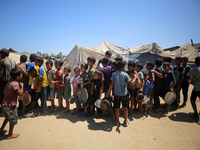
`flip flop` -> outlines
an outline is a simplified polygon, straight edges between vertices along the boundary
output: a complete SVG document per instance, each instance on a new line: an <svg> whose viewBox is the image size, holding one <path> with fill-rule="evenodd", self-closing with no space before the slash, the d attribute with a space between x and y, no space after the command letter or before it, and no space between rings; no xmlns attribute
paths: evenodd
<svg viewBox="0 0 200 150"><path fill-rule="evenodd" d="M117 123L116 118L117 117L113 117L113 121L119 128L120 124L121 123Z"/></svg>
<svg viewBox="0 0 200 150"><path fill-rule="evenodd" d="M129 119L127 117L127 123L125 123L125 119L123 125L125 127L127 127L129 123Z"/></svg>

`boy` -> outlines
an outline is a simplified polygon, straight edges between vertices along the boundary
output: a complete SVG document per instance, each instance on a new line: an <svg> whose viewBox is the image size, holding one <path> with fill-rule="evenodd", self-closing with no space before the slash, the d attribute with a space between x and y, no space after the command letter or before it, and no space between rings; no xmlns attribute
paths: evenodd
<svg viewBox="0 0 200 150"><path fill-rule="evenodd" d="M128 74L123 72L124 71L126 62L124 61L119 61L118 64L118 71L113 73L111 79L111 83L108 90L106 94L107 99L108 98L111 91L114 86L114 99L115 113L116 117L113 118L114 123L118 126L120 126L119 117L120 111L119 113L120 107L120 102L122 102L124 113L124 117L125 119L123 124L126 128L127 127L129 123L128 114L128 98L127 96L128 92L127 88L127 84L133 85L134 84Z"/></svg>
<svg viewBox="0 0 200 150"><path fill-rule="evenodd" d="M151 72L155 74L155 80L153 90L154 99L155 113L159 113L161 110L160 101L159 97L162 87L162 78L163 78L162 74L162 70L161 68L162 64L162 60L160 59L156 59L155 64L156 69L155 70L151 70Z"/></svg>
<svg viewBox="0 0 200 150"><path fill-rule="evenodd" d="M22 71L19 69L13 69L10 71L10 75L12 79L7 83L5 89L4 98L2 104L2 109L5 116L6 117L2 125L0 130L0 134L4 134L7 132L4 129L8 121L9 121L10 126L8 135L7 139L17 138L20 135L18 134L13 134L13 131L14 127L17 123L18 118L17 113L17 99L19 95L22 95L23 91L23 83L19 82L21 80L22 76Z"/></svg>
<svg viewBox="0 0 200 150"><path fill-rule="evenodd" d="M135 83L137 76L136 78L137 75L134 70L135 66L135 62L131 60L128 62L128 71L126 72L133 81ZM131 114L133 109L134 101L135 86L135 84L132 86L128 85L128 90L130 97L131 102L131 106L129 114Z"/></svg>
<svg viewBox="0 0 200 150"><path fill-rule="evenodd" d="M144 84L143 95L145 95L149 98L151 98L152 91L153 87L152 83L148 80L149 78L149 72L143 72L144 76L145 83ZM150 111L148 111L148 114L150 114L152 109L151 106L152 108L151 102L150 100L150 104L148 101L145 105L145 108L144 115L147 115L148 105L150 105Z"/></svg>
<svg viewBox="0 0 200 150"><path fill-rule="evenodd" d="M20 58L20 65L23 69L24 70L26 71L27 69L27 63L26 65L27 60L27 56L25 55L21 55ZM20 82L21 82L25 85L24 86L23 92L25 92L26 89L28 84L28 77L25 72L24 74L23 72L23 74L22 78ZM22 101L22 96L19 96L18 101L19 99L19 111L21 111L23 106Z"/></svg>
<svg viewBox="0 0 200 150"><path fill-rule="evenodd" d="M37 74L39 77L39 82L35 88L37 89L40 85L41 87L41 99L40 97L41 101L41 112L38 113L38 115L40 115L44 113L45 113L46 106L47 94L47 88L49 84L47 77L46 71L42 65L44 61L43 58L39 57L37 57L35 61L35 66L36 66L35 68L37 72Z"/></svg>
<svg viewBox="0 0 200 150"><path fill-rule="evenodd" d="M140 80L136 80L136 87L134 97L134 109L136 110L137 103L138 105L137 113L141 113L142 111L142 101L138 101L135 99L137 95L138 92L143 92L144 78L143 73L140 71L143 69L143 65L141 63L137 63L136 67L135 68L136 73L137 71L137 75L139 79Z"/></svg>
<svg viewBox="0 0 200 150"><path fill-rule="evenodd" d="M112 55L112 51L108 50L107 52L106 50L105 57L106 57L110 59ZM101 59L100 61L99 59L98 66L100 63L103 64L103 59ZM112 65L112 61L110 61L109 64L110 67Z"/></svg>
<svg viewBox="0 0 200 150"><path fill-rule="evenodd" d="M27 93L31 94L32 98L32 99L29 105L28 106L24 105L23 104L22 114L24 114L24 117L33 117L34 115L34 108L38 108L39 107L38 102L38 100L41 96L41 86L38 86L37 85L39 83L39 76L37 75L37 71L33 68L29 70L29 76L31 76L33 80L33 82L31 86L31 89L27 91L24 92ZM30 108L29 109L29 113L25 114L26 107ZM36 90L36 85L37 87L37 88Z"/></svg>
<svg viewBox="0 0 200 150"><path fill-rule="evenodd" d="M176 110L179 109L180 97L180 92L181 84L183 80L184 76L183 75L183 67L181 65L182 58L180 57L176 57L175 60L176 67L173 68L174 75L176 80L175 90L174 91L176 94L176 99L173 104L175 105L175 108Z"/></svg>
<svg viewBox="0 0 200 150"><path fill-rule="evenodd" d="M100 99L101 101L102 95L102 84L100 79L101 73L100 71L95 71L94 75L94 79L92 81L92 85L90 95L91 93L92 99L91 97L89 104L90 102L90 115L88 116L92 116L93 114L94 102L98 99ZM102 110L99 108L97 108L97 110L99 114L99 116L102 116Z"/></svg>
<svg viewBox="0 0 200 150"><path fill-rule="evenodd" d="M179 107L185 107L186 105L186 104L188 97L188 93L189 83L187 81L187 77L188 79L187 75L189 71L191 68L187 63L188 63L188 57L183 57L182 60L182 67L184 68L183 73L184 78L181 84L182 93L184 98L183 104Z"/></svg>
<svg viewBox="0 0 200 150"><path fill-rule="evenodd" d="M163 65L164 70L163 72L162 87L161 91L161 95L163 98L163 100L167 92L171 91L172 93L174 88L174 87L176 83L176 81L173 73L170 69L170 63L166 62L164 62ZM168 114L170 107L171 104L166 104L166 110L164 114Z"/></svg>
<svg viewBox="0 0 200 150"><path fill-rule="evenodd" d="M104 59L102 60L104 68L102 70L102 80L104 87L105 94L106 94L109 88L111 81L112 72L112 68L113 67L109 66L110 59L108 57L104 57L106 58L102 58ZM110 109L110 114L106 114L106 116L112 116L114 115L112 106ZM109 100L111 100L110 94L109 96Z"/></svg>
<svg viewBox="0 0 200 150"><path fill-rule="evenodd" d="M80 82L80 78L79 73L80 75L80 70L77 66L74 70L73 86L73 95L76 99L77 95L77 93L79 88ZM77 114L78 112L81 108L81 106L79 101L77 98L76 105L76 111L71 114Z"/></svg>
<svg viewBox="0 0 200 150"><path fill-rule="evenodd" d="M61 68L63 64L63 62L59 60L58 59L55 63L55 66L57 70L56 72L56 76L55 81L51 81L50 83L52 84L56 84L56 89L58 101L59 106L59 110L61 110L63 106L62 103L63 89L63 87L59 84L62 84L63 80L63 72Z"/></svg>
<svg viewBox="0 0 200 150"><path fill-rule="evenodd" d="M193 90L191 96L191 102L194 112L193 116L195 119L199 119L199 116L197 111L196 102L196 98L199 97L200 99L200 57L196 57L195 60L195 62L196 66L194 68L190 69L190 70L187 75L188 76L188 80L189 84L191 82L191 78L195 79L193 80L195 81Z"/></svg>
<svg viewBox="0 0 200 150"><path fill-rule="evenodd" d="M163 63L166 62L171 63L171 58L169 57L164 57L163 59ZM171 65L170 65L169 69L173 72L173 69Z"/></svg>
<svg viewBox="0 0 200 150"><path fill-rule="evenodd" d="M55 72L52 68L53 66L53 62L50 60L46 62L47 74L48 82L50 83L48 87L48 95L50 96L51 106L51 112L53 112L55 106L54 105L55 92L56 88L55 90L55 84L53 84L50 82L55 80Z"/></svg>
<svg viewBox="0 0 200 150"><path fill-rule="evenodd" d="M81 88L85 88L87 91L89 96L90 93L88 85L91 84L91 81L87 72L85 71L88 69L88 65L85 63L86 64L81 64L81 69L80 82ZM79 117L85 117L87 113L87 106L89 102L88 101L83 104L84 110L85 111L81 113Z"/></svg>
<svg viewBox="0 0 200 150"><path fill-rule="evenodd" d="M146 67L147 70L149 74L148 73L149 79L148 79L152 85L153 88L154 86L155 78L155 74L152 72L151 71L154 67L154 63L150 62L147 62ZM151 92L152 96L151 94L150 101L150 109L149 113L151 113L152 109L153 101L154 96L153 98L153 92Z"/></svg>
<svg viewBox="0 0 200 150"><path fill-rule="evenodd" d="M102 74L102 79L104 84L105 92L106 94L108 90L111 82L112 71L112 67L110 65L109 67L109 62L110 62L109 58L105 57L106 58L102 58L104 59L102 60L104 68L103 67Z"/></svg>
<svg viewBox="0 0 200 150"><path fill-rule="evenodd" d="M66 101L66 111L63 113L69 113L70 111L69 107L70 108L69 100L68 100L71 96L71 91L70 80L70 76L69 75L71 71L71 67L65 67L64 70L64 76L65 74L64 79L64 84L59 85L62 86L64 89L64 98Z"/></svg>

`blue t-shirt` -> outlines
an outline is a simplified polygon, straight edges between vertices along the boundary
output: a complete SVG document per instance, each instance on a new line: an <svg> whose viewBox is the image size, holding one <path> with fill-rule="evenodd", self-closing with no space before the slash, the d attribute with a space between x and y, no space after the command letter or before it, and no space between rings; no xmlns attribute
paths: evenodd
<svg viewBox="0 0 200 150"><path fill-rule="evenodd" d="M116 71L118 72L114 72L112 75L111 80L114 81L114 95L119 96L126 96L128 92L127 91L127 86L130 81L132 81L132 80L127 73L120 71Z"/></svg>
<svg viewBox="0 0 200 150"><path fill-rule="evenodd" d="M27 71L29 71L34 68L35 64L31 62L31 64L30 62L27 66Z"/></svg>
<svg viewBox="0 0 200 150"><path fill-rule="evenodd" d="M171 88L172 81L176 79L175 78L174 75L172 71L168 72L167 73L167 78L163 78L162 81L162 89L170 90ZM165 71L163 71L163 77L165 75Z"/></svg>
<svg viewBox="0 0 200 150"><path fill-rule="evenodd" d="M152 83L148 80L146 81L145 82L143 91L143 95L149 96L149 90L152 89L153 89L153 87Z"/></svg>

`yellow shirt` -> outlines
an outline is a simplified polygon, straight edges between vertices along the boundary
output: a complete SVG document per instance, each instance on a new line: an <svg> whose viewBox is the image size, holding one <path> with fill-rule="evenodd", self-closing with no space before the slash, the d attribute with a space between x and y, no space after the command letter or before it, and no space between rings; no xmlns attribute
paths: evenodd
<svg viewBox="0 0 200 150"><path fill-rule="evenodd" d="M35 65L36 72L37 70L37 76L38 74L40 81L43 76L44 80L45 81L43 81L41 86L43 87L47 87L49 84L47 77L46 70L45 71L44 67L40 66L42 67L36 66Z"/></svg>

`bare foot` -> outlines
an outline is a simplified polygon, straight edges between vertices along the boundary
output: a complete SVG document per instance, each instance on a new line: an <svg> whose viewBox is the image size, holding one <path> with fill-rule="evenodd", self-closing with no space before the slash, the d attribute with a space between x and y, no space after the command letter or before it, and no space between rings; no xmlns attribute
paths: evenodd
<svg viewBox="0 0 200 150"><path fill-rule="evenodd" d="M8 140L13 138L17 138L20 134L11 134L13 135L8 135L7 140L8 138Z"/></svg>
<svg viewBox="0 0 200 150"><path fill-rule="evenodd" d="M2 134L3 136L6 132L7 134L7 130L1 130L0 128L0 136Z"/></svg>

